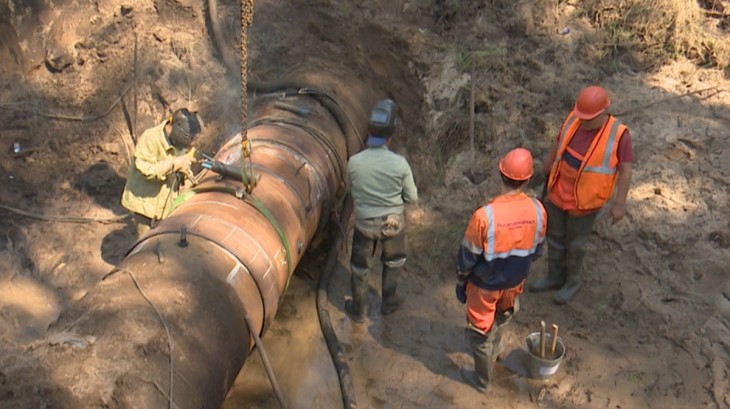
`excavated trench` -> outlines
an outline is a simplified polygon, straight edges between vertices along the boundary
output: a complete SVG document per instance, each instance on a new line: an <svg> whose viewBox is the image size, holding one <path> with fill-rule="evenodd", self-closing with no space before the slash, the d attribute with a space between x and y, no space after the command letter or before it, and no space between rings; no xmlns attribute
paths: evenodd
<svg viewBox="0 0 730 409"><path fill-rule="evenodd" d="M367 37L389 45L388 49L370 49L342 66L331 59L316 58L316 63L258 68L280 82L251 84L247 138L251 142L251 174L241 175L244 159L240 131L213 137L227 142L218 151L199 183L169 217L132 246L123 260L80 300L68 307L50 327L46 338L51 340L25 352L8 376L35 387L13 389L5 402L38 407L48 404L66 408L82 408L89 402L117 407L220 407L245 361L254 349L256 335L264 338L275 317L295 269L312 241L324 237L343 210L347 157L362 148L367 113L375 99L392 95L390 87L403 89L413 85L413 80L397 81L407 76L408 62L390 52L394 42L385 33L370 26ZM346 407L356 407L341 348L333 353ZM327 317L326 280L320 289L319 315L326 333L334 334ZM253 176L259 181L251 192L241 180ZM338 255L331 253L324 271L331 271ZM415 86L405 94L404 102L416 100ZM412 115L419 105L405 104L405 115ZM367 66L351 72L353 64L365 61ZM326 338L331 348L337 349L336 341ZM230 70L230 56L223 56ZM214 16L211 26L220 28Z"/></svg>
<svg viewBox="0 0 730 409"><path fill-rule="evenodd" d="M53 383L52 391L75 391L65 399L16 395L15 399L40 399L47 402L66 402L62 407L81 408L87 400L112 399L124 407L167 407L169 395L178 408L219 407L253 347L255 335L263 337L274 319L295 268L315 235L322 235L331 216L340 212L345 191L344 175L348 154L346 133L355 138L352 128L362 129L363 120L351 117L339 103L325 92L307 88L279 88L259 94L252 102L251 122L247 134L252 149L250 178L259 180L251 191L241 180L242 153L240 132L235 134L208 164L213 170L203 172L201 182L187 194L170 216L136 242L122 262L78 303L63 313L47 336L57 341L34 350L54 365L50 379L37 379L38 386ZM355 147L360 141L349 141ZM332 103L319 103L325 98Z"/></svg>

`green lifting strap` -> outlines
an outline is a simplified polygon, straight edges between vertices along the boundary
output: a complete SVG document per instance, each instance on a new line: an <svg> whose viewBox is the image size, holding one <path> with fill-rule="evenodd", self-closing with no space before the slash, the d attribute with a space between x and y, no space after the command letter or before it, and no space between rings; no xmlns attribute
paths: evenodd
<svg viewBox="0 0 730 409"><path fill-rule="evenodd" d="M250 194L242 196L242 192L232 188L214 186L205 188L194 188L176 197L173 203L172 210L174 210L180 205L198 193L217 191L231 194L243 200L254 208L266 218L278 234L286 253L287 265L287 282L283 293L287 291L290 281L292 273L291 251L288 240L285 235L283 230L274 216L265 205L262 201Z"/></svg>
<svg viewBox="0 0 730 409"><path fill-rule="evenodd" d="M188 190L183 193L178 195L173 201L172 206L170 212L172 212L183 203L196 194L196 192L192 190Z"/></svg>
<svg viewBox="0 0 730 409"><path fill-rule="evenodd" d="M284 290L285 294L288 288L292 274L292 268L291 253L289 243L281 227L274 216L264 204L264 203L252 195L248 195L246 199L243 200L250 204L266 218L278 234L285 250L287 261L287 281Z"/></svg>

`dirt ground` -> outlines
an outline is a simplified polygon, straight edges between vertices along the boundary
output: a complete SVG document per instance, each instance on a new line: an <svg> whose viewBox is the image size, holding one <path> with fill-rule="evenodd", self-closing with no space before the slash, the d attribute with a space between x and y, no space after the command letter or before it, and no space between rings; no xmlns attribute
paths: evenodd
<svg viewBox="0 0 730 409"><path fill-rule="evenodd" d="M406 297L404 309L386 318L379 315L378 280L373 280L372 311L365 325L355 326L341 313L349 284L346 247L331 283L330 306L337 334L346 349L360 408L389 408L726 408L730 407L730 273L729 172L730 82L721 69L702 67L680 56L665 64L648 64L641 52L611 43L573 1L372 0L367 2L258 0L249 37L250 79L276 81L331 75L346 87L348 75L395 99L403 110L403 124L393 148L407 158L413 167L422 201L407 213L410 254L400 290ZM227 41L222 53L213 44L206 2L188 0L94 1L0 0L0 285L0 408L29 408L20 397L37 386L13 381L25 352L47 341L45 332L62 311L85 295L122 257L135 238L128 219L112 223L76 222L71 218L114 219L126 215L119 203L133 145L128 124L138 133L183 105L199 110L211 133L236 125L240 86L221 61L236 42L237 2L218 1ZM465 310L453 295L455 253L472 209L498 192L497 158L515 146L525 146L540 160L582 86L597 83L609 89L615 113L630 127L637 156L626 218L613 226L600 215L589 247L583 292L567 306L554 306L550 294L524 294L521 310L507 329L507 353L520 348L542 320L559 325L568 350L558 372L547 381L532 381L498 366L498 380L487 396L462 383L457 368L472 361L464 336ZM333 408L341 405L337 378L319 328L315 305L317 262L301 265L264 341L290 408ZM223 408L278 408L257 353L247 360ZM710 12L704 28L716 34L718 42L729 41L727 2L700 1ZM471 78L475 81L474 149L469 142ZM530 280L547 272L544 258L534 265ZM117 407L112 403L90 402L88 407ZM543 182L538 176L531 185L536 192Z"/></svg>

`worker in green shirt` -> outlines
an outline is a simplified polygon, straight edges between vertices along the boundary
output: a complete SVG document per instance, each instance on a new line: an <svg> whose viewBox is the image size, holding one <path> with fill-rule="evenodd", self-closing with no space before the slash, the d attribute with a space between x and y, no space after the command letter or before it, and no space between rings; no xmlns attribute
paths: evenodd
<svg viewBox="0 0 730 409"><path fill-rule="evenodd" d="M371 113L368 126L367 148L350 158L347 169L347 185L354 202L355 227L353 235L351 257L351 271L352 299L345 302L346 313L356 323L363 323L368 311L367 293L368 286L368 276L374 264L376 256L375 250L379 242L382 247L382 301L381 314L387 315L397 310L402 304L402 298L396 294L398 277L403 269L406 261L406 247L404 203L415 203L418 198L417 190L411 169L406 159L388 149L390 139L396 127L397 116L395 103L389 99L384 99L377 102Z"/></svg>
<svg viewBox="0 0 730 409"><path fill-rule="evenodd" d="M202 129L196 114L185 109L179 109L168 119L156 126L148 129L140 136L130 163L129 174L122 197L121 205L133 213L134 221L139 237L144 234L160 220L165 218L171 210L173 201L178 193L184 175L194 180L191 167L196 161L193 155L189 154L193 139Z"/></svg>

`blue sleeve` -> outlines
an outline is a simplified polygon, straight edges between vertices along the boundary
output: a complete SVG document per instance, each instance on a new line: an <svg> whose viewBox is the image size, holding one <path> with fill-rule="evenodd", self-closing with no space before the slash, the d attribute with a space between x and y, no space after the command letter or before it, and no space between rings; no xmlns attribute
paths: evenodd
<svg viewBox="0 0 730 409"><path fill-rule="evenodd" d="M458 271L465 273L471 273L480 261L482 258L482 254L474 254L468 249L462 245L459 249L457 257L458 267Z"/></svg>

